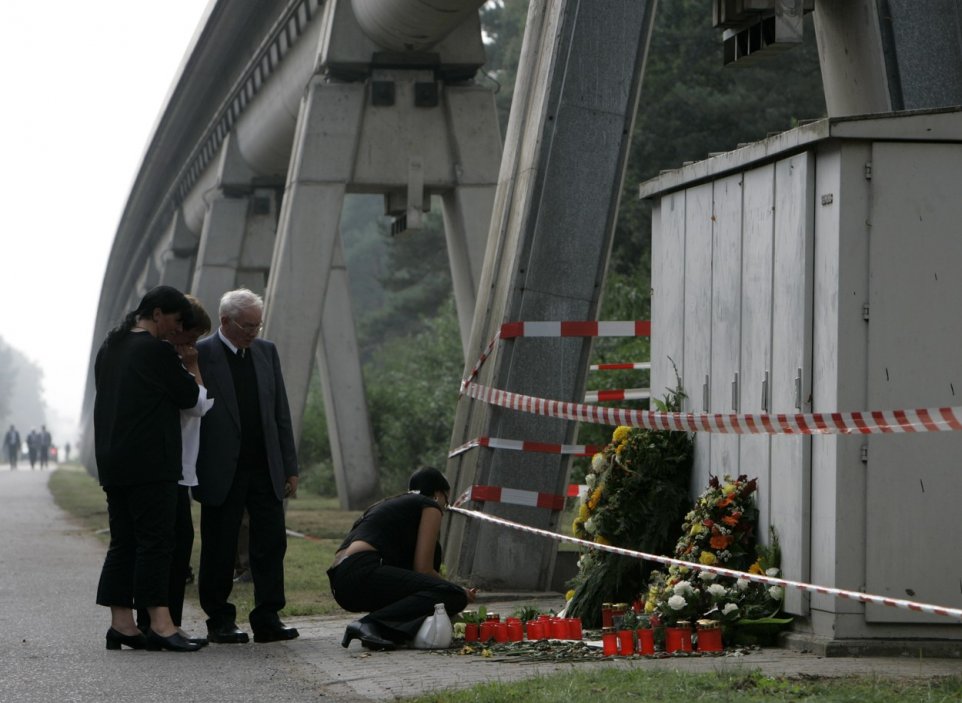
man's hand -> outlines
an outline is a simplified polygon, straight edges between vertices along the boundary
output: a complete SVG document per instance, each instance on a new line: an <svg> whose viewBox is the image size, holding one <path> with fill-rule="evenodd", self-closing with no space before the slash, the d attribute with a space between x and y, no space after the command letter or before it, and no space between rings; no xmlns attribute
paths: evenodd
<svg viewBox="0 0 962 703"><path fill-rule="evenodd" d="M296 498L296 494L298 485L298 476L289 476L286 480L284 494L284 498Z"/></svg>

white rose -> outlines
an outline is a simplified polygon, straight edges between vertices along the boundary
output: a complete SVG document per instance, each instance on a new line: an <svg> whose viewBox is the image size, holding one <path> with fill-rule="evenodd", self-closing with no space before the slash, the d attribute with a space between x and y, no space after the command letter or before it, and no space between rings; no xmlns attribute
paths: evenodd
<svg viewBox="0 0 962 703"><path fill-rule="evenodd" d="M738 606L733 603L727 603L722 610L723 615L728 615L738 610Z"/></svg>
<svg viewBox="0 0 962 703"><path fill-rule="evenodd" d="M593 489L596 483L597 479L597 475L593 473L586 474L586 484L589 489Z"/></svg>
<svg viewBox="0 0 962 703"><path fill-rule="evenodd" d="M773 577L777 577L779 574L779 569L774 567L770 568L765 571L766 576Z"/></svg>
<svg viewBox="0 0 962 703"><path fill-rule="evenodd" d="M725 587L720 584L713 584L707 587L708 593L715 598L721 598L726 594L727 590Z"/></svg>
<svg viewBox="0 0 962 703"><path fill-rule="evenodd" d="M781 587L777 586L770 586L768 589L769 596L774 600L779 601L781 600L783 595L783 591Z"/></svg>
<svg viewBox="0 0 962 703"><path fill-rule="evenodd" d="M689 581L683 580L674 585L673 590L676 595L682 595L680 596L690 595L693 591L692 587Z"/></svg>
<svg viewBox="0 0 962 703"><path fill-rule="evenodd" d="M716 574L712 572L708 571L701 571L698 576L702 581L714 581L716 578Z"/></svg>
<svg viewBox="0 0 962 703"><path fill-rule="evenodd" d="M742 591L746 591L749 587L750 582L746 579L740 577L736 582L736 586L738 590Z"/></svg>
<svg viewBox="0 0 962 703"><path fill-rule="evenodd" d="M595 534L596 529L593 517L585 521L584 526L585 530L590 534Z"/></svg>
<svg viewBox="0 0 962 703"><path fill-rule="evenodd" d="M687 603L684 597L680 595L674 595L669 598L667 602L670 608L677 611L682 609L686 607Z"/></svg>
<svg viewBox="0 0 962 703"><path fill-rule="evenodd" d="M594 472L600 472L604 465L604 457L602 453L596 453L592 458L591 467Z"/></svg>

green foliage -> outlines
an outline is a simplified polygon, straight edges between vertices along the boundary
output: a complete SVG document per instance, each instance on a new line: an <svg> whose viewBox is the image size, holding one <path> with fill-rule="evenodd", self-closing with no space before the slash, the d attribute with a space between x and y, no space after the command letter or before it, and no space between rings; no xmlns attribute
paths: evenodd
<svg viewBox="0 0 962 703"><path fill-rule="evenodd" d="M326 420L319 377L316 372L312 374L303 421L303 426L298 455L300 467L300 476L299 489L323 496L336 496L336 489L333 473L330 442L327 430Z"/></svg>
<svg viewBox="0 0 962 703"><path fill-rule="evenodd" d="M810 16L805 22L805 43L795 49L745 65L722 65L721 33L711 26L711 0L677 0L658 4L618 218L612 266L616 270L632 270L641 260L649 246L650 204L637 198L637 185L665 169L680 167L685 161L704 159L711 153L733 149L740 143L762 139L770 133L790 129L800 120L825 116L825 105L813 28Z"/></svg>
<svg viewBox="0 0 962 703"><path fill-rule="evenodd" d="M486 58L483 75L496 83L496 102L499 118L499 122L503 137L507 126L523 39L528 6L527 0L496 0L486 4L481 10L481 19L483 31L486 36L485 48Z"/></svg>
<svg viewBox="0 0 962 703"><path fill-rule="evenodd" d="M381 487L385 494L404 490L411 471L419 465L444 466L451 437L451 424L457 402L459 385L463 366L459 329L452 299L448 297L436 317L423 320L424 330L416 334L390 341L376 353L373 361L364 369L372 424L378 447Z"/></svg>
<svg viewBox="0 0 962 703"><path fill-rule="evenodd" d="M679 525L689 506L688 488L693 457L693 445L688 433L618 427L604 451L593 459L591 471L586 478L589 490L573 523L573 532L582 539L662 555L672 549L679 535ZM592 549L579 560L579 574L572 582L577 587L568 612L580 618L587 627L598 627L602 602L631 602L641 594L652 567L648 562ZM678 389L665 398L664 409L677 411L683 393Z"/></svg>
<svg viewBox="0 0 962 703"><path fill-rule="evenodd" d="M713 703L726 702L749 703L785 703L801 701L824 703L909 703L958 701L962 696L962 677L897 679L874 676L826 676L774 677L736 667L718 667L718 672L696 673L677 665L671 669L646 667L608 667L604 669L578 670L508 683L497 681L458 691L444 690L409 699L408 703L556 703L595 703L600 700L625 701L637 700L652 703Z"/></svg>

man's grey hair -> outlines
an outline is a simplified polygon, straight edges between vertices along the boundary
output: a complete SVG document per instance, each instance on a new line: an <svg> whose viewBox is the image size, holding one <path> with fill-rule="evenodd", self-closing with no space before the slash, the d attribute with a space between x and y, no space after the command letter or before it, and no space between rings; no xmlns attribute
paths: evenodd
<svg viewBox="0 0 962 703"><path fill-rule="evenodd" d="M263 311L264 303L262 298L248 289L244 288L226 292L221 298L219 305L219 316L233 319L242 312L248 309L255 308Z"/></svg>

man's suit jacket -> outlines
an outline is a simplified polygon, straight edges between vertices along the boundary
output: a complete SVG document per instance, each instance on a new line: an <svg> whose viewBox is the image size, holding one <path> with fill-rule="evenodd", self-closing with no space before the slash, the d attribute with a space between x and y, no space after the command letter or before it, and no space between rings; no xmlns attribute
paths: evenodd
<svg viewBox="0 0 962 703"><path fill-rule="evenodd" d="M228 351L216 332L197 344L199 366L209 397L217 400L202 420L199 452L197 462L198 485L192 489L194 498L204 505L219 506L223 504L233 482L241 447L241 423L233 381L227 357ZM248 350L252 358L255 370L268 466L274 490L279 500L283 500L286 477L299 474L289 406L278 355L274 343L256 338Z"/></svg>

